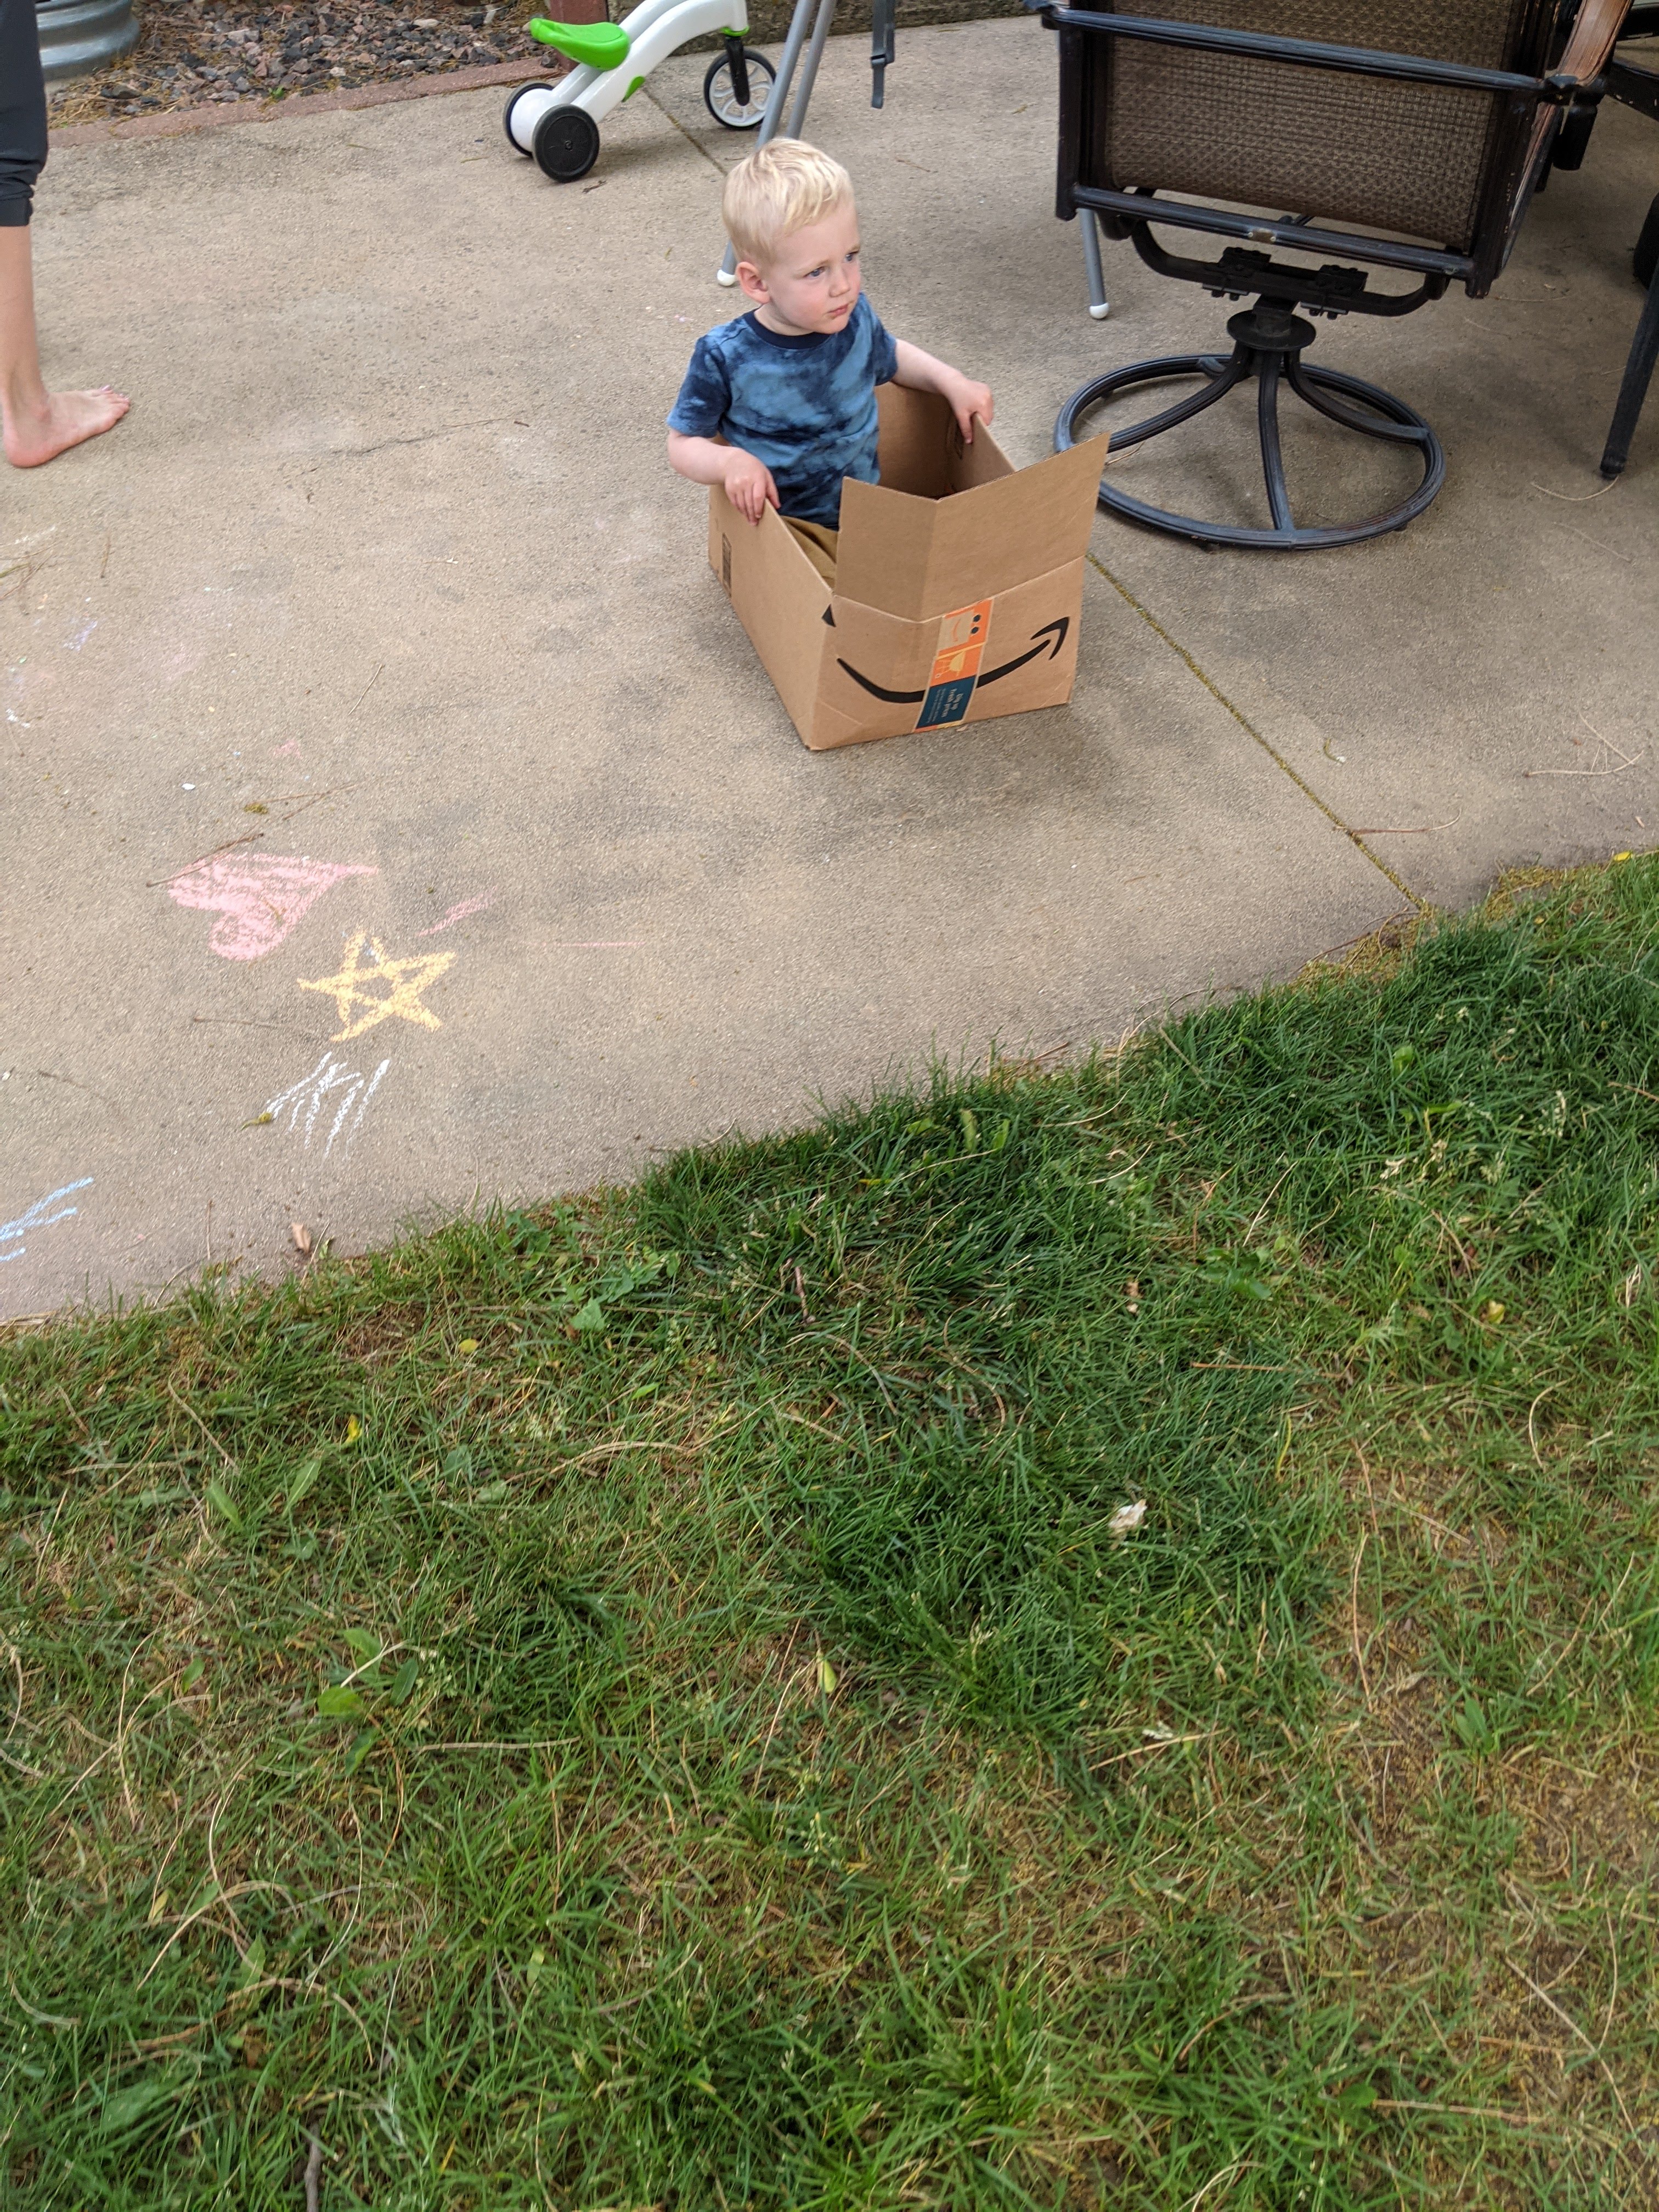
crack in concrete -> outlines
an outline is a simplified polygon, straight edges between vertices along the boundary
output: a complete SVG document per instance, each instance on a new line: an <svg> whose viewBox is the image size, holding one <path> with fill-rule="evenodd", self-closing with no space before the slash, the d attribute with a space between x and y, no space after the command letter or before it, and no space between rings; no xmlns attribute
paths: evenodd
<svg viewBox="0 0 1659 2212"><path fill-rule="evenodd" d="M714 168L723 182L728 172L684 124L647 86L642 88L651 103L698 154Z"/></svg>
<svg viewBox="0 0 1659 2212"><path fill-rule="evenodd" d="M1184 647L1169 633L1142 602L1091 550L1086 558L1125 602L1184 663L1191 673L1310 801L1327 817L1421 915L1430 915L1435 909L1370 848L1360 831L1349 825L1235 704Z"/></svg>
<svg viewBox="0 0 1659 2212"><path fill-rule="evenodd" d="M126 1117L116 1103L101 1091L76 1079L55 1071L38 1069L33 1072L40 1078L64 1084L81 1091L102 1103L119 1119L125 1122Z"/></svg>
<svg viewBox="0 0 1659 2212"><path fill-rule="evenodd" d="M403 434L362 446L330 448L299 472L297 477L284 472L287 480L292 483L319 471L327 463L365 457L394 448L430 442L474 429L519 420L515 417L492 417L465 420L420 433Z"/></svg>

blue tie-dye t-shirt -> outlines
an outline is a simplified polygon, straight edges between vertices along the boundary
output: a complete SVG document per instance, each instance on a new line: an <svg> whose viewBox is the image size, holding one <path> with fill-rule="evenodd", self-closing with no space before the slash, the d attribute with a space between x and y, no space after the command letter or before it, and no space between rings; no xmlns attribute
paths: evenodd
<svg viewBox="0 0 1659 2212"><path fill-rule="evenodd" d="M843 477L878 483L876 386L892 380L897 372L896 344L861 294L843 331L787 337L769 331L752 312L708 332L698 341L667 427L685 436L720 437L762 460L775 478L782 514L837 527Z"/></svg>

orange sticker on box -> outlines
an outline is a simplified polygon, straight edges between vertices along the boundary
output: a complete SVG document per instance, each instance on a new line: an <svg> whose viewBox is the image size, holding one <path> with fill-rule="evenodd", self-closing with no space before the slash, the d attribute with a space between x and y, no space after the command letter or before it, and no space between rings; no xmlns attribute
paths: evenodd
<svg viewBox="0 0 1659 2212"><path fill-rule="evenodd" d="M915 729L943 727L963 720L973 696L989 633L993 602L988 598L941 617L934 660Z"/></svg>

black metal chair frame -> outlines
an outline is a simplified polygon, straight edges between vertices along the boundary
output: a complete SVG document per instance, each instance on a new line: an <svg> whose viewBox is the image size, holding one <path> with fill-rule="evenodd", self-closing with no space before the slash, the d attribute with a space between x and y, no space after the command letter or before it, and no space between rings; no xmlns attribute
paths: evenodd
<svg viewBox="0 0 1659 2212"><path fill-rule="evenodd" d="M1646 287L1646 299L1627 361L1600 467L1601 475L1611 479L1622 473L1628 462L1630 447L1659 357L1659 198L1656 194L1650 208L1635 256L1637 275ZM1614 55L1605 73L1607 96L1659 122L1659 70ZM1659 3L1632 6L1623 28L1625 38L1659 33Z"/></svg>
<svg viewBox="0 0 1659 2212"><path fill-rule="evenodd" d="M1304 365L1301 354L1316 333L1294 308L1334 318L1349 313L1394 317L1407 314L1461 281L1473 297L1484 296L1502 270L1541 161L1536 121L1593 111L1605 87L1563 70L1506 70L1180 21L1097 12L1042 0L1024 1L1059 37L1060 71L1057 214L1067 221L1089 210L1109 237L1127 238L1147 266L1237 300L1255 294L1255 306L1229 320L1233 352L1176 356L1139 363L1092 380L1067 401L1055 429L1057 448L1074 443L1079 420L1115 393L1139 385L1200 375L1206 387L1112 437L1114 453L1157 436L1200 413L1247 380L1257 384L1257 433L1273 525L1268 530L1209 521L1155 507L1103 481L1100 504L1128 520L1206 545L1299 551L1351 544L1402 528L1428 507L1444 481L1444 454L1430 424L1400 398L1360 380ZM1291 215L1272 218L1160 197L1154 186L1120 191L1083 181L1095 128L1085 44L1103 37L1502 95L1503 111L1468 252L1361 235ZM1320 414L1363 435L1414 450L1423 466L1420 483L1396 507L1351 525L1304 528L1294 522L1278 431L1279 398L1285 387ZM1236 240L1207 262L1168 251L1152 235L1153 224ZM1418 277L1408 292L1375 291L1355 261ZM1523 43L1542 54L1553 13L1547 0L1534 0ZM1262 246L1340 257L1311 270L1274 260Z"/></svg>

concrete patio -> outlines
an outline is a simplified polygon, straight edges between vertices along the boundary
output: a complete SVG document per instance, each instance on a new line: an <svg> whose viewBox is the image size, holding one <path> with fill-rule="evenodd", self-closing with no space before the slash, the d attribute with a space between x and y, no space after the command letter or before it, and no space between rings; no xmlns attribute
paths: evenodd
<svg viewBox="0 0 1659 2212"><path fill-rule="evenodd" d="M814 757L802 750L705 562L703 496L666 471L660 426L696 334L733 309L714 283L721 168L747 146L708 125L687 55L621 111L586 186L551 187L506 146L494 91L58 153L41 185L35 258L51 375L125 385L134 410L112 437L0 487L5 1018L0 1038L0 1315L155 1289L211 1263L274 1269L294 1260L290 1223L355 1251L436 1212L584 1188L689 1141L775 1127L939 1055L1086 1046L1167 1006L1285 975L1417 901L1465 905L1509 863L1567 863L1659 842L1655 525L1659 517L1659 401L1642 424L1626 479L1602 496L1595 465L1638 305L1628 253L1655 183L1652 126L1605 111L1583 172L1553 181L1491 301L1452 296L1403 323L1323 325L1318 357L1399 391L1437 424L1451 464L1439 502L1407 533L1352 551L1290 559L1200 552L1098 520L1074 703L1040 715ZM1050 216L1054 56L1036 22L1003 21L904 33L884 113L868 108L865 40L832 42L811 124L860 183L871 295L893 329L993 383L1000 439L1018 461L1041 457L1060 398L1097 369L1218 338L1218 303L1110 252L1111 320L1087 319L1077 235Z"/></svg>

